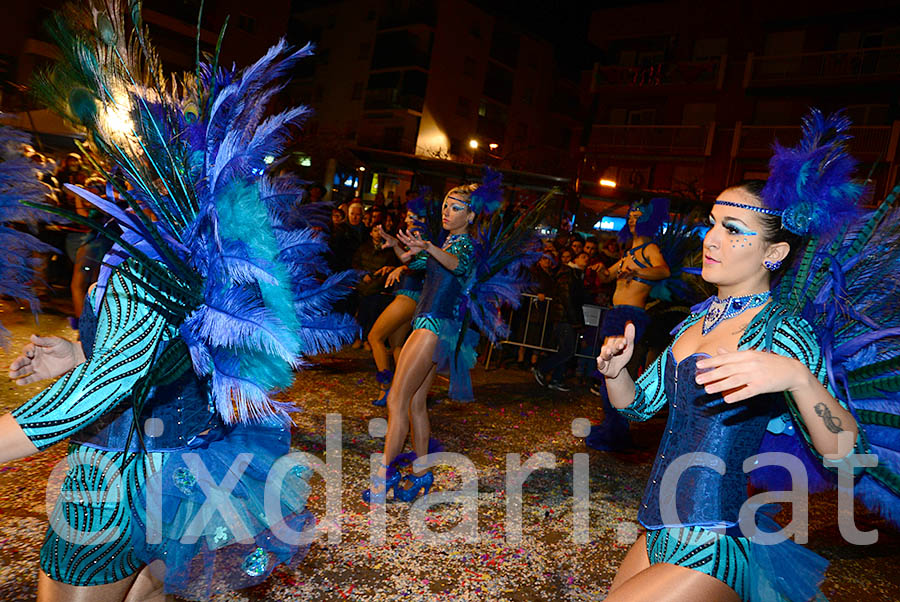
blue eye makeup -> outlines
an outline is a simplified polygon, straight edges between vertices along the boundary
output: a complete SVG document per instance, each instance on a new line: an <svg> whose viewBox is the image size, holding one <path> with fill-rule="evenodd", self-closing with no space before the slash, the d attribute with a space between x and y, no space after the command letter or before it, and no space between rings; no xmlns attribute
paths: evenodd
<svg viewBox="0 0 900 602"><path fill-rule="evenodd" d="M742 224L735 221L727 220L722 224L730 234L746 236L753 236L758 234L751 230Z"/></svg>

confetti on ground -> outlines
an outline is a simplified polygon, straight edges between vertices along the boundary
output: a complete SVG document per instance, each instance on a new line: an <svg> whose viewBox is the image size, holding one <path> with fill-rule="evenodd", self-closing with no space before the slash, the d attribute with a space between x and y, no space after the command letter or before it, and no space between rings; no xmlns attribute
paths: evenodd
<svg viewBox="0 0 900 602"><path fill-rule="evenodd" d="M433 434L448 451L464 455L474 465L478 479L476 534L470 541L463 531L466 515L461 504L441 503L426 510L424 523L431 532L448 534L449 541L438 544L423 537L409 525L410 504L395 502L386 505L386 537L383 545L370 542L370 514L359 493L368 486L369 455L381 451L382 440L369 436L369 420L386 416L386 411L369 403L378 396L371 358L361 349L318 358L318 364L299 375L294 386L283 395L305 410L295 414L293 448L326 459L325 414L342 415L342 504L340 516L325 516L324 479L313 476L309 507L319 520L319 529L340 524L341 543L331 546L321 534L299 566L277 569L267 582L254 588L216 596L215 601L325 600L346 601L415 600L454 601L601 600L636 533L635 514L663 426L661 419L635 426L633 433L638 449L634 454L614 455L590 451L589 543L573 542L573 454L588 453L581 440L572 435L572 419L599 417L599 402L582 387L565 394L538 389L528 371L476 369L473 374L477 402L466 404L443 402L430 407ZM0 600L34 599L39 548L46 528L46 491L58 492L59 480L47 486L48 475L65 454L65 444L59 444L32 458L0 467ZM832 601L900 600L900 533L857 506L856 525L862 530L879 529L879 543L862 548L846 544L838 532L836 495L822 494L811 499L809 547L832 561L822 590ZM535 469L523 484L522 505L509 504L521 513L521 539L513 541L507 531L507 454L519 454L522 464L538 451L554 455L552 467ZM0 364L7 365L35 329L30 315L7 308L2 319L13 335L8 351L0 350ZM38 385L20 388L0 378L0 409L7 412L41 389ZM438 467L434 491L456 490L462 481L460 467ZM41 332L71 337L60 316L42 316ZM447 396L447 381L439 379L431 393L436 400Z"/></svg>

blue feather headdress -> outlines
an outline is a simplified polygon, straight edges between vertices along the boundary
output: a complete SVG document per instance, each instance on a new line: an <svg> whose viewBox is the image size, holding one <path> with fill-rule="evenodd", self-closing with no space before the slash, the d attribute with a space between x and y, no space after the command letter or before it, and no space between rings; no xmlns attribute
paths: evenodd
<svg viewBox="0 0 900 602"><path fill-rule="evenodd" d="M479 215L495 213L501 206L503 201L502 174L498 171L494 170L489 167L485 167L482 181L477 187L469 196L468 204L472 211Z"/></svg>
<svg viewBox="0 0 900 602"><path fill-rule="evenodd" d="M84 124L97 148L116 164L132 187L115 186L129 210L123 211L109 200L75 187L69 188L115 219L122 234L106 232L117 244L105 268L127 272L129 258L139 263L149 282L141 282L171 313L179 329L186 366L208 381L213 404L226 423L247 422L271 416L286 417L291 405L274 398L274 393L292 383L293 370L305 364L304 357L340 346L356 337L359 328L350 317L331 313L331 304L352 290L352 272L330 275L322 266L328 243L315 227L322 223L323 203L293 207L302 194L301 181L292 177L271 178L266 175L266 156L279 156L291 138L291 127L299 126L310 111L302 105L268 115L267 108L299 61L313 52L310 45L297 49L280 40L263 57L244 70L219 68L217 55L197 60L196 71L176 77L165 75L137 12L132 31L126 32L122 2L71 4L66 15L57 15L51 28L61 48L62 60L53 70L40 74L33 86L55 110ZM118 113L119 132L105 126L111 113ZM70 219L104 230L86 218L69 215Z"/></svg>
<svg viewBox="0 0 900 602"><path fill-rule="evenodd" d="M762 193L767 208L781 212L783 227L797 235L822 235L857 217L857 203L865 191L864 186L852 179L856 161L847 152L846 143L851 137L847 132L851 124L850 120L839 111L826 117L814 107L803 120L803 138L796 147L783 147L775 141L774 154L769 163L770 174Z"/></svg>
<svg viewBox="0 0 900 602"><path fill-rule="evenodd" d="M635 225L635 235L638 236L656 237L669 215L669 199L664 197L655 197L646 202L640 201L633 203L629 208L629 214L633 211L638 210L642 212ZM627 224L618 233L619 242L625 242L633 238Z"/></svg>

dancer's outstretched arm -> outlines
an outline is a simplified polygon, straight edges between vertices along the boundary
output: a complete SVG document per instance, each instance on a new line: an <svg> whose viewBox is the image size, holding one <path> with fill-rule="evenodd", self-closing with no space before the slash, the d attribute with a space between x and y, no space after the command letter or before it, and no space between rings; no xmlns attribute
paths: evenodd
<svg viewBox="0 0 900 602"><path fill-rule="evenodd" d="M456 245L470 243L460 241L454 244L447 250L442 249L429 241L419 238L416 232L414 236L407 232L402 232L398 232L398 237L402 243L408 246L410 250L415 252L424 251L428 253L436 259L442 266L456 274L461 274L468 270L471 260L471 252L467 249L455 249ZM460 260L460 254L465 260L461 265Z"/></svg>
<svg viewBox="0 0 900 602"><path fill-rule="evenodd" d="M43 337L34 334L30 337L31 342L24 347L20 356L13 361L9 368L9 378L15 381L20 386L34 383L42 380L59 377L85 361L85 355L80 344L63 338L54 336Z"/></svg>
<svg viewBox="0 0 900 602"><path fill-rule="evenodd" d="M98 315L97 336L91 359L78 365L48 388L3 418L4 427L0 441L0 461L7 461L28 455L64 439L93 421L128 395L136 382L150 367L159 341L163 338L166 322L160 313L152 309L154 302L144 288L117 272L112 277ZM22 431L32 444L31 449L19 439ZM126 264L121 269L140 269ZM16 423L18 430L11 425L10 421Z"/></svg>
<svg viewBox="0 0 900 602"><path fill-rule="evenodd" d="M39 451L13 417L12 414L7 414L0 416L0 464L32 455Z"/></svg>

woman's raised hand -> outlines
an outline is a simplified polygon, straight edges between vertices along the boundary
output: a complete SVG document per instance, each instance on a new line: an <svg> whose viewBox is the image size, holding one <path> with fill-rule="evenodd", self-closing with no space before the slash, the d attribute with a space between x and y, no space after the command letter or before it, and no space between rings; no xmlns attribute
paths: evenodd
<svg viewBox="0 0 900 602"><path fill-rule="evenodd" d="M398 235L397 238L412 251L416 253L427 249L428 241L422 239L418 230L413 230L411 233L408 229L407 231L398 231Z"/></svg>
<svg viewBox="0 0 900 602"><path fill-rule="evenodd" d="M398 239L384 231L381 225L376 225L377 230L382 239L382 243L381 248L383 249L395 247L398 245Z"/></svg>
<svg viewBox="0 0 900 602"><path fill-rule="evenodd" d="M388 288L399 281L403 273L407 268L404 266L400 266L393 269L388 275L385 284L385 288Z"/></svg>
<svg viewBox="0 0 900 602"><path fill-rule="evenodd" d="M63 338L52 336L43 338L32 334L31 342L24 347L20 356L13 361L9 367L9 377L15 381L17 385L26 385L46 379L57 377L69 371L84 360L84 356L79 345Z"/></svg>
<svg viewBox="0 0 900 602"><path fill-rule="evenodd" d="M696 383L703 385L707 394L722 394L725 403L733 403L745 400L760 394L792 391L802 384L805 378L812 378L809 369L798 360L773 353L753 350L729 351L719 347L717 355L697 361L697 369L704 371L696 375Z"/></svg>
<svg viewBox="0 0 900 602"><path fill-rule="evenodd" d="M607 378L616 378L625 367L631 358L634 350L635 328L631 322L628 322L625 327L624 334L620 336L607 337L601 349L600 354L597 358L597 370Z"/></svg>

